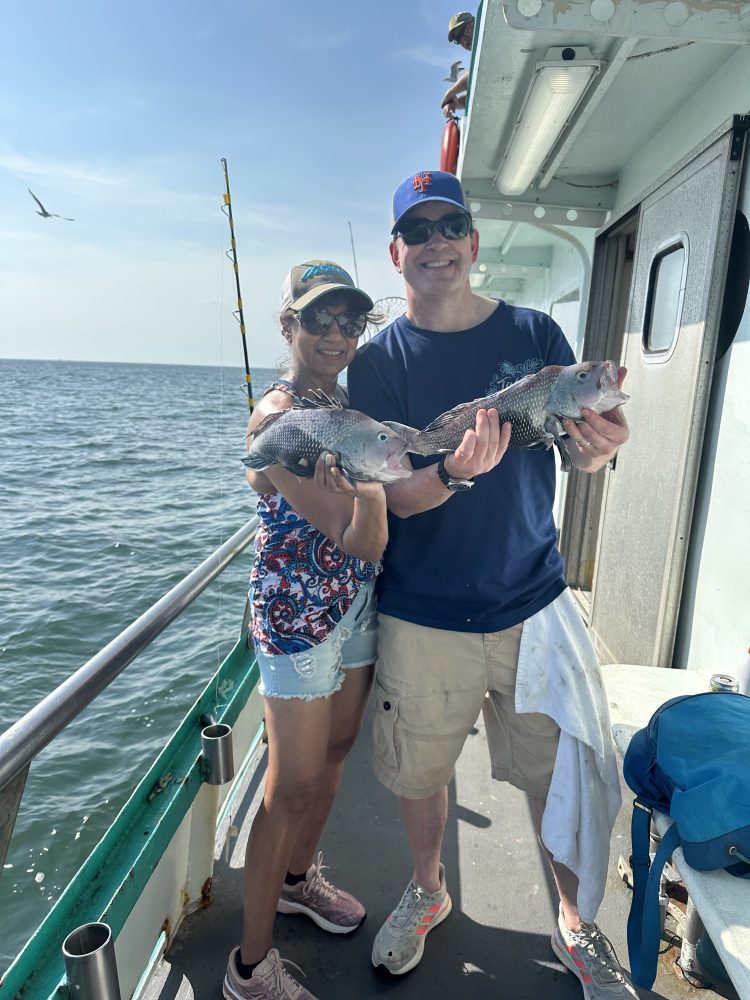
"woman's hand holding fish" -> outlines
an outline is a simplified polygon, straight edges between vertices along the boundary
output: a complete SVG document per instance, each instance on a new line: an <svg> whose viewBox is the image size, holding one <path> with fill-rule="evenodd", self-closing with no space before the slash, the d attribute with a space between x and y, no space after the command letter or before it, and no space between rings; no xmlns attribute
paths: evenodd
<svg viewBox="0 0 750 1000"><path fill-rule="evenodd" d="M574 465L582 471L594 472L603 467L629 438L629 428L620 406L602 414L598 414L587 408L582 409L583 421L579 423L565 418L562 423L571 440L575 442L577 448L569 450ZM620 390L628 370L621 366L618 370L617 386Z"/></svg>
<svg viewBox="0 0 750 1000"><path fill-rule="evenodd" d="M455 479L471 479L478 475L488 472L498 464L507 450L513 425L507 422L500 426L498 411L494 409L481 409L477 412L475 428L466 431L461 442L454 452L446 456L444 466L449 475Z"/></svg>
<svg viewBox="0 0 750 1000"><path fill-rule="evenodd" d="M342 473L337 465L335 456L329 452L322 452L316 463L314 478L316 485L330 492L355 498L366 499L371 496L384 496L382 484L373 482L357 482L355 487Z"/></svg>

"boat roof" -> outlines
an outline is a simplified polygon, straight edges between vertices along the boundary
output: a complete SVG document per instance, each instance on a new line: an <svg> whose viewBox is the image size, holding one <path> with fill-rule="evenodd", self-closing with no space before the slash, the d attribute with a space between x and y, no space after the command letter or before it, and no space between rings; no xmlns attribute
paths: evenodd
<svg viewBox="0 0 750 1000"><path fill-rule="evenodd" d="M658 148L660 133L672 122L683 118L686 127L680 130L689 148L719 125L707 100L703 107L701 91L720 74L742 79L747 75L747 47L750 42L750 3L706 0L660 4L620 0L505 0L481 5L472 66L467 114L462 122L458 171L479 223L482 243L473 286L515 302L526 297L550 266L550 254L566 232L591 247L594 233L661 171L664 154L678 156L681 150ZM595 76L527 190L508 196L498 188L497 175L509 147L540 64L569 58L571 51L579 62L596 64ZM749 101L738 88L737 106L726 110L723 117L746 112ZM541 269L533 274L517 272L516 267L532 264ZM499 263L515 268L500 274ZM480 264L491 265L480 279Z"/></svg>

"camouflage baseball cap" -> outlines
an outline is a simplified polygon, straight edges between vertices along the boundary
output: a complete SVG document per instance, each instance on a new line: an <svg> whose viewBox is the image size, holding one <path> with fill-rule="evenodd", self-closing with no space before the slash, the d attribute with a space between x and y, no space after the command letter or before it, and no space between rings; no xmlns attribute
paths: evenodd
<svg viewBox="0 0 750 1000"><path fill-rule="evenodd" d="M465 24L469 21L473 21L476 17L469 12L463 11L452 16L449 22L448 41L453 42L456 37L461 33Z"/></svg>
<svg viewBox="0 0 750 1000"><path fill-rule="evenodd" d="M311 260L295 266L290 271L282 287L281 312L290 309L296 312L302 310L323 295L338 291L348 292L358 300L358 304L366 313L373 309L373 300L363 291L355 286L354 281L346 270L334 262L326 260Z"/></svg>

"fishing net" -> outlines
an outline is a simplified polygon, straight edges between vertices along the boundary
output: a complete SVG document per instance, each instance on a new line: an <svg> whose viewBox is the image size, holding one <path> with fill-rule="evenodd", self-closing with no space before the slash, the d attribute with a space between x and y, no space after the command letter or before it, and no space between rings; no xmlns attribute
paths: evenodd
<svg viewBox="0 0 750 1000"><path fill-rule="evenodd" d="M379 299L374 302L373 312L378 315L377 329L382 329L406 312L407 305L407 301L404 297L394 296L390 296Z"/></svg>

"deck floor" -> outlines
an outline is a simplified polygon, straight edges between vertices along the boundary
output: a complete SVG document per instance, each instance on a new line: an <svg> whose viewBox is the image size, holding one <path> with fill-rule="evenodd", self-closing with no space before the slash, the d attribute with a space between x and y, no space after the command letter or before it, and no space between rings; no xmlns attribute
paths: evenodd
<svg viewBox="0 0 750 1000"><path fill-rule="evenodd" d="M374 971L369 957L374 934L396 904L412 872L396 799L372 776L369 717L347 764L343 785L321 844L331 879L356 894L368 908L368 919L352 936L329 935L303 917L278 916L274 940L283 957L298 963L307 976L300 980L321 1000L346 1000L393 995L393 1000L427 997L449 1000L470 997L480 1000L540 1000L547 997L580 1000L582 993L577 980L563 969L550 949L549 938L556 917L556 892L532 829L525 796L510 786L490 780L482 719L469 738L450 789L451 806L443 853L453 914L428 937L424 959L416 969L401 978ZM262 764L235 822L239 831L216 864L212 905L187 919L144 995L147 1000L218 1000L228 952L239 941L241 922L242 861L250 821L258 802L263 776ZM625 938L630 893L617 876L617 856L629 853L629 807L623 806L613 835L609 885L598 920L625 965L627 961ZM691 996L712 1000L718 995L708 990L697 992L678 979L663 961L653 992L640 991L642 999L682 1000Z"/></svg>

